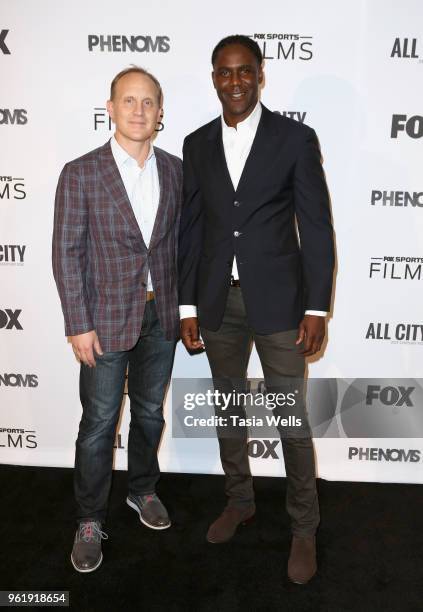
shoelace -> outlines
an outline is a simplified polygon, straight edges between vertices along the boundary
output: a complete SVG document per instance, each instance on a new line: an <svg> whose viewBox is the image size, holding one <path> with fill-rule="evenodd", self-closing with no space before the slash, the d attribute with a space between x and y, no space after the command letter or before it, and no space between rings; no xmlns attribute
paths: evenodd
<svg viewBox="0 0 423 612"><path fill-rule="evenodd" d="M84 522L80 523L79 531L78 535L80 540L84 540L86 542L94 541L97 542L103 539L108 539L108 535L101 530L98 522L91 521L89 522Z"/></svg>
<svg viewBox="0 0 423 612"><path fill-rule="evenodd" d="M150 494L142 497L142 502L144 503L148 503L153 501L156 500L157 496L154 494Z"/></svg>

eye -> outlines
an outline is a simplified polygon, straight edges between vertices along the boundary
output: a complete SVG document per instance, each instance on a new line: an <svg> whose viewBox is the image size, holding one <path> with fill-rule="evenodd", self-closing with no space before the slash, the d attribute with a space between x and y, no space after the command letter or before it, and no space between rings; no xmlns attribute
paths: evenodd
<svg viewBox="0 0 423 612"><path fill-rule="evenodd" d="M225 69L221 69L219 72L220 76L225 77L229 76L229 70Z"/></svg>
<svg viewBox="0 0 423 612"><path fill-rule="evenodd" d="M129 97L125 97L124 100L125 104L132 104L134 100L135 99L131 96L127 96Z"/></svg>
<svg viewBox="0 0 423 612"><path fill-rule="evenodd" d="M152 107L153 105L153 101L151 99L148 99L144 100L144 105L148 107Z"/></svg>

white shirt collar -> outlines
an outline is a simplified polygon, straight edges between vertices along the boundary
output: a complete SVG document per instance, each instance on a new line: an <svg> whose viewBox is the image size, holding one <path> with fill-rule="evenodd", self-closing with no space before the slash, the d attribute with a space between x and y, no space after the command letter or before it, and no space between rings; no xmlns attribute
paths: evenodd
<svg viewBox="0 0 423 612"><path fill-rule="evenodd" d="M221 115L222 129L224 133L234 132L232 130L236 130L237 132L244 131L255 133L257 129L262 113L262 107L260 101L258 101L253 111L242 121L237 124L236 128L231 127L227 125L224 119L223 111Z"/></svg>
<svg viewBox="0 0 423 612"><path fill-rule="evenodd" d="M132 157L129 154L118 142L115 137L115 135L113 135L110 141L112 151L116 164L120 167L129 162L127 161L132 159L131 163L133 162L138 165L138 162ZM150 141L150 148L144 165L155 155L153 146Z"/></svg>

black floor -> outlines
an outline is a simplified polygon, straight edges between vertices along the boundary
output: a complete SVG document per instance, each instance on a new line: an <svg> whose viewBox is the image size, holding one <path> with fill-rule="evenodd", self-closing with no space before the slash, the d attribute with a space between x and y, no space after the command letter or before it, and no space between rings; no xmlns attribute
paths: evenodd
<svg viewBox="0 0 423 612"><path fill-rule="evenodd" d="M1 503L0 508L0 590L70 590L71 609L81 611L223 611L370 611L423 611L423 511L422 488L417 485L376 484L319 482L322 521L318 536L319 573L307 586L290 585L286 577L286 565L290 541L288 519L283 509L286 479L259 478L255 480L258 511L256 521L244 529L228 544L211 546L204 540L207 527L224 505L222 477L166 474L162 476L159 493L169 509L174 524L168 531L156 532L142 526L135 512L126 506L126 472L115 472L108 523L105 528L110 538L103 546L104 560L100 570L84 576L73 571L69 558L74 534L71 469L0 466Z"/></svg>

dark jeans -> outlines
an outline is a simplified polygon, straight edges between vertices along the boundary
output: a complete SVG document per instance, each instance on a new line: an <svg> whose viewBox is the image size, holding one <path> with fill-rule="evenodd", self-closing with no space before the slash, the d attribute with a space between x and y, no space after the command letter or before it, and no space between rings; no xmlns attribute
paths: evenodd
<svg viewBox="0 0 423 612"><path fill-rule="evenodd" d="M131 495L141 495L154 492L160 473L157 454L164 423L163 414L163 401L171 373L176 342L166 340L160 326L156 311L154 300L147 302L140 336L136 345L130 351L110 352L96 357L96 368L81 365L80 376L80 397L83 409L76 446L74 485L78 520L89 518L105 521L112 476L113 448L125 383L125 374L128 367L128 394L130 399L131 417L128 441L128 488Z"/></svg>
<svg viewBox="0 0 423 612"><path fill-rule="evenodd" d="M254 341L263 370L267 390L277 390L277 382L291 378L304 379L305 362L299 346L295 345L297 329L268 335L255 334L248 324L241 288L231 287L221 327L216 332L201 328L201 332L215 384L225 393L235 389L242 392L253 341ZM314 534L320 519L316 485L314 452L304 402L300 402L296 409L296 413L301 415L303 426L297 437L294 431L285 431L281 437L287 480L287 490L286 507L291 519L292 533L299 536L309 536ZM238 428L236 436L218 435L222 465L226 476L226 484L225 489L229 505L242 506L249 505L254 502L253 486L247 451L248 431ZM242 406L232 406L229 410L242 416L245 412Z"/></svg>

